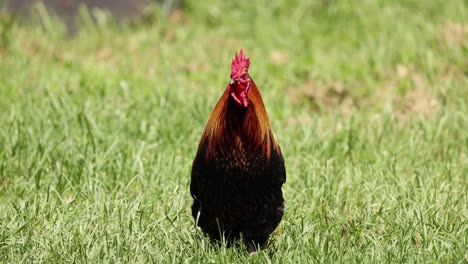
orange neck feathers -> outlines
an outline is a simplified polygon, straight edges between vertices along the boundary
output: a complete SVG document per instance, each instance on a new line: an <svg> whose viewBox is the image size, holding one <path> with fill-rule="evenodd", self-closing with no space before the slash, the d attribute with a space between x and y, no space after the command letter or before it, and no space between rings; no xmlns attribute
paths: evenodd
<svg viewBox="0 0 468 264"><path fill-rule="evenodd" d="M279 151L277 143L272 131L268 116L261 96L259 91L252 79L250 88L247 98L249 102L247 107L239 107L234 100L229 94L229 89L226 89L210 115L202 137L200 143L199 149L207 142L206 157L207 161L213 158L216 152L226 152L233 148L238 147L240 143L243 149L250 155L260 148L262 152L269 161L272 143L275 150Z"/></svg>

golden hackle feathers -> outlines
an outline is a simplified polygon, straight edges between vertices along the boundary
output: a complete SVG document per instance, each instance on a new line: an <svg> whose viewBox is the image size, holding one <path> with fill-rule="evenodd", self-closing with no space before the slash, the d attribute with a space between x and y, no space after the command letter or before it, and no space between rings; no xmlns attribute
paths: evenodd
<svg viewBox="0 0 468 264"><path fill-rule="evenodd" d="M244 148L247 152L252 153L260 148L263 154L266 155L268 162L271 152L271 144L273 144L274 149L279 152L280 151L272 131L270 122L260 93L252 79L251 88L248 94L249 107L245 108L240 108L234 103L228 92L228 89L224 92L210 115L206 125L205 130L202 136L199 148L206 143L207 147L205 159L208 161L213 158L216 152L222 152L233 147L232 145L240 138L242 139Z"/></svg>

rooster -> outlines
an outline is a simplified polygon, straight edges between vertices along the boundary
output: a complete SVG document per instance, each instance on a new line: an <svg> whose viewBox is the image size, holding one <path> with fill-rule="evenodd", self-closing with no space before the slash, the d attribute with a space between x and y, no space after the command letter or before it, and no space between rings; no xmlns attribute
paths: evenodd
<svg viewBox="0 0 468 264"><path fill-rule="evenodd" d="M259 247L265 247L270 235L276 228L281 220L284 210L284 202L282 194L282 186L286 180L286 172L283 157L279 146L273 133L261 95L249 72L250 61L241 49L232 61L230 80L229 84L210 115L200 141L192 167L190 189L193 198L192 213L196 223L211 239L219 241L225 240L228 246L242 235L249 251L254 252Z"/></svg>

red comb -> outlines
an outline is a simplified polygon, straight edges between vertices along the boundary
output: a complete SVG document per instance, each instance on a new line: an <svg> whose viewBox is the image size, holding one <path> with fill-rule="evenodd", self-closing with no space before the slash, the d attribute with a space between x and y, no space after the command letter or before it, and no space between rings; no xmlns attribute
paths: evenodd
<svg viewBox="0 0 468 264"><path fill-rule="evenodd" d="M244 52L241 48L239 54L236 53L235 58L233 58L231 66L231 76L233 76L241 72L244 67L247 71L249 68L250 62L249 58L246 57Z"/></svg>

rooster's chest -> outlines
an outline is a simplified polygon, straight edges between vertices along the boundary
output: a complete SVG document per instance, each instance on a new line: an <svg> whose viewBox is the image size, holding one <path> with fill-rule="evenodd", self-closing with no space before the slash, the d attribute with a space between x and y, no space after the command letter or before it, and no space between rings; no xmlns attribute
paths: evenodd
<svg viewBox="0 0 468 264"><path fill-rule="evenodd" d="M243 147L233 147L233 148L215 153L215 168L219 173L223 173L227 176L255 176L262 173L265 169L262 160L264 159L260 152L248 153Z"/></svg>

